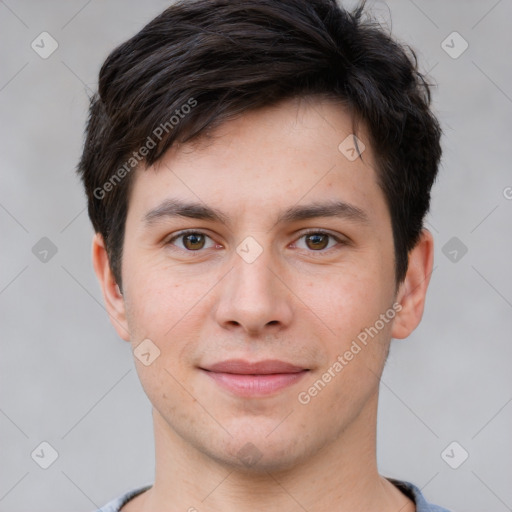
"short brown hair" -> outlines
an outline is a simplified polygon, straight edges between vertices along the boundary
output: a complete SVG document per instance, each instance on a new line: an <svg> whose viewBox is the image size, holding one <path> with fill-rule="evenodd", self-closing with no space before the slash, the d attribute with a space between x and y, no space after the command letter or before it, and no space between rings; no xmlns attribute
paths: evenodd
<svg viewBox="0 0 512 512"><path fill-rule="evenodd" d="M417 244L430 202L430 190L436 177L441 156L439 123L430 110L430 87L418 69L414 52L401 46L379 25L364 15L364 3L352 12L347 12L333 0L181 0L171 6L108 56L100 71L98 93L92 98L84 148L78 168L87 192L89 215L95 230L103 235L113 273L120 287L122 249L132 173L131 169L153 165L176 142L187 142L201 137L209 130L242 113L273 104L285 99L319 94L342 100L367 129L378 163L377 176L390 212L394 238L396 283L403 281L408 267L408 253Z"/></svg>

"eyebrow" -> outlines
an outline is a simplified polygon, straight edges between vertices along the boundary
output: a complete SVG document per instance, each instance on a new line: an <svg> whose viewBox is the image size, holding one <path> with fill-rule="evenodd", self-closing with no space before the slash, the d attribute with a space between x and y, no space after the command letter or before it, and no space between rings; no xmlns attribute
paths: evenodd
<svg viewBox="0 0 512 512"><path fill-rule="evenodd" d="M177 217L185 217L189 218L216 221L225 224L229 224L228 218L219 210L196 202L187 202L177 199L167 199L159 205L145 214L143 219L146 225L150 225L162 219Z"/></svg>
<svg viewBox="0 0 512 512"><path fill-rule="evenodd" d="M306 220L321 217L340 217L363 224L369 224L369 217L361 208L342 201L332 201L324 203L315 202L304 206L294 206L281 213L278 217L277 223L291 223L297 221Z"/></svg>
<svg viewBox="0 0 512 512"><path fill-rule="evenodd" d="M297 205L289 208L279 214L275 224L289 223L321 217L339 217L362 224L369 224L369 218L365 211L358 207L342 201L331 201L327 202L316 202L302 206ZM212 221L221 223L229 226L230 222L228 217L218 209L195 202L187 202L177 199L167 199L144 215L143 220L146 225L149 226L163 219L178 217L182 217Z"/></svg>

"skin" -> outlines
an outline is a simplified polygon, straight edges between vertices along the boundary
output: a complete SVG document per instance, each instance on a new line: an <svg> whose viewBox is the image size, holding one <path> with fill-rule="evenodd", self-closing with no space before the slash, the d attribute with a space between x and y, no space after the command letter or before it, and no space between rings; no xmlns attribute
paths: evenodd
<svg viewBox="0 0 512 512"><path fill-rule="evenodd" d="M350 162L337 147L352 131L352 118L341 105L326 99L288 100L223 123L204 143L174 147L154 167L136 172L127 215L122 268L122 296L113 278L101 234L93 238L93 260L110 318L120 337L136 346L149 337L161 353L148 367L135 358L138 375L153 406L156 458L155 486L125 505L122 512L177 511L224 512L267 511L414 512L414 503L378 473L376 462L376 424L379 383L391 338L406 338L420 322L433 263L433 238L427 229L410 255L407 276L396 290L391 220L383 194L376 182L375 159L363 129L357 136L367 145L362 157ZM265 397L241 398L221 388L198 367L232 358L254 361L277 359L310 369L302 379L292 385ZM401 310L308 404L300 404L298 394L309 389L350 346L360 332L375 323L395 302L401 304ZM338 216L277 223L278 214L289 207L331 200L344 201L365 211L367 223ZM200 203L222 211L228 223L182 217L160 217L148 226L144 219L148 212L169 198ZM252 236L263 249L255 261L248 264L235 250L247 236ZM247 443L253 444L261 458L249 468L237 453ZM347 243L328 237L313 240L303 235L306 229L325 230ZM186 228L208 235L204 239L171 238Z"/></svg>

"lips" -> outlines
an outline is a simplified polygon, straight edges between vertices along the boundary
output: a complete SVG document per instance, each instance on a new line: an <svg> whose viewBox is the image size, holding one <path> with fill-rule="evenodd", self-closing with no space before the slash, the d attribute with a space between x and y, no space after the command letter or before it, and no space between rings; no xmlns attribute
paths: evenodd
<svg viewBox="0 0 512 512"><path fill-rule="evenodd" d="M238 359L233 359L213 364L201 369L204 373L221 387L233 394L243 397L251 397L275 394L279 391L295 383L303 377L309 370L289 363L277 360L267 360L256 362L249 362Z"/></svg>
<svg viewBox="0 0 512 512"><path fill-rule="evenodd" d="M217 363L202 369L218 373L227 373L245 375L264 375L273 374L296 373L307 369L302 367L296 366L289 363L277 360L265 360L257 362L249 362L239 359L232 359Z"/></svg>

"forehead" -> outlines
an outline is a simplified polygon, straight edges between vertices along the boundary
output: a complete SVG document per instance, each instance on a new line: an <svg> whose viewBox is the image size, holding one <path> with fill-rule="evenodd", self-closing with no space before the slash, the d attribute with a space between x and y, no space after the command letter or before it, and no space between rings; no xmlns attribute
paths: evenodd
<svg viewBox="0 0 512 512"><path fill-rule="evenodd" d="M302 100L295 98L272 106L248 112L219 126L209 136L190 143L172 147L160 161L148 169L136 169L129 210L136 209L140 220L164 201L174 198L207 204L221 213L240 216L247 212L257 213L272 212L274 216L292 205L340 200L353 205L367 213L369 218L386 215L387 211L383 195L377 184L375 160L363 125L358 128L357 139L354 138L352 117L342 105L331 100L315 99ZM361 153L362 158L357 157L356 142Z"/></svg>

